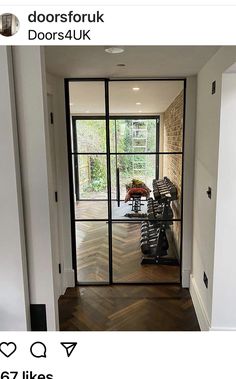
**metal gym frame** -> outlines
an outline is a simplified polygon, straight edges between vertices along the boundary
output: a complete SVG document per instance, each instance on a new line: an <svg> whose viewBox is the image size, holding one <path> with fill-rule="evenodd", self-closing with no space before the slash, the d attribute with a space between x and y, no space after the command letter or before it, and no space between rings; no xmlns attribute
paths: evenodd
<svg viewBox="0 0 236 379"><path fill-rule="evenodd" d="M127 79L89 78L64 78L65 97L66 119L68 158L68 168L69 176L70 198L71 228L72 255L72 264L74 271L76 285L87 286L127 285L181 285L182 281L182 258L183 236L183 219L184 167L185 126L186 100L186 78L143 78ZM181 231L180 232L180 246L179 269L179 281L163 282L121 282L113 281L113 269L112 246L112 226L113 222L131 223L134 222L138 223L147 219L138 218L138 221L133 219L128 220L112 218L112 207L111 184L111 164L110 159L111 155L141 155L141 154L158 156L163 155L182 155L181 188L181 208L180 206L181 217L172 220L166 219L162 222L174 221L172 222L180 222ZM182 148L181 152L175 152L137 153L135 154L131 152L125 153L110 153L110 119L113 119L109 112L109 82L135 82L140 81L182 81L184 94L183 111L183 125ZM71 140L71 131L70 99L69 88L69 82L103 82L105 91L105 116L101 118L105 119L106 135L106 153L96 153L96 155L105 155L107 160L107 198L102 201L107 201L108 209L108 217L105 219L75 219L74 198L73 167L73 162L72 158L75 154L80 155L92 155L92 153L76 153L72 151ZM75 224L82 221L107 222L108 226L108 259L109 281L105 282L78 282L77 273L76 238ZM142 115L136 118L141 119L156 118ZM99 118L90 116L88 119L97 119ZM84 120L87 117L77 117ZM136 119L133 115L131 118ZM94 201L100 201L95 199Z"/></svg>

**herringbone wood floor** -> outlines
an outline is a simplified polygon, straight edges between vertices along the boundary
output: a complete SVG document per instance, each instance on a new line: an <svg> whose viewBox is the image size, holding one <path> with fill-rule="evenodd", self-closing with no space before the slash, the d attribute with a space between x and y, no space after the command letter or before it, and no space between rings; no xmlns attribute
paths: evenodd
<svg viewBox="0 0 236 379"><path fill-rule="evenodd" d="M188 289L183 289L176 285L147 285L143 286L139 285L116 285L104 287L79 287L67 289L66 294L59 299L60 327L62 331L146 331L199 331L199 327Z"/></svg>
<svg viewBox="0 0 236 379"><path fill-rule="evenodd" d="M151 265L140 265L142 255L140 247L140 222L120 222L118 223L113 223L112 230L113 277L114 282L126 282L130 283L145 282L151 283L156 282L179 282L179 266ZM108 261L108 226L106 221L82 221L76 223L77 264L77 275L79 283L84 283L109 282L108 272L109 270ZM103 202L82 202L77 203L77 216L79 213L81 218L93 219L106 217L104 213L105 206ZM170 248L168 252L168 257L176 257L176 254L171 231L167 231Z"/></svg>
<svg viewBox="0 0 236 379"><path fill-rule="evenodd" d="M112 242L113 264L113 274L114 282L179 282L179 266L151 265L141 265L141 253L139 239L140 241L140 224L133 223L121 223L113 224L113 238ZM106 222L100 222L80 221L76 226L77 248L77 271L78 281L82 283L89 282L108 282L108 231ZM169 252L169 256L174 256L173 250L170 246ZM168 240L171 241L171 235Z"/></svg>

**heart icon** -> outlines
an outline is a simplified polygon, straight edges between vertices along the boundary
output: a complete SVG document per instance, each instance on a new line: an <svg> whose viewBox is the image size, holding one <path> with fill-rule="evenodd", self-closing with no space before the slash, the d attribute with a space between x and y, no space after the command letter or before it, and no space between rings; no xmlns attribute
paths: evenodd
<svg viewBox="0 0 236 379"><path fill-rule="evenodd" d="M0 351L4 356L8 358L16 351L17 347L15 344L16 343L11 342L7 343L8 342L4 342L0 343Z"/></svg>

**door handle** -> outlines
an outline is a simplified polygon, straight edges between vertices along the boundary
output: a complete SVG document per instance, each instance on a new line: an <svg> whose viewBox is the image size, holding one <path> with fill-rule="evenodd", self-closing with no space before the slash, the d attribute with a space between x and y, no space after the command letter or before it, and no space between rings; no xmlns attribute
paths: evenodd
<svg viewBox="0 0 236 379"><path fill-rule="evenodd" d="M120 207L120 172L118 167L116 170L116 176L117 192L117 206Z"/></svg>

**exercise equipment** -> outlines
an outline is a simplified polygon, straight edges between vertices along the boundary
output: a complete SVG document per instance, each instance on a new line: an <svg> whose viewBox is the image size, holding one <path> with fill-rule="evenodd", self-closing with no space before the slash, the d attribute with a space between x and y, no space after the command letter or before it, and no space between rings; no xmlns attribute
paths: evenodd
<svg viewBox="0 0 236 379"><path fill-rule="evenodd" d="M177 200L178 196L177 189L173 183L171 182L169 178L165 176L163 179L158 179L160 180L154 179L153 182L153 192L155 200L158 200L159 204L160 203L167 201L167 200L172 201Z"/></svg>
<svg viewBox="0 0 236 379"><path fill-rule="evenodd" d="M139 217L146 218L147 214L138 213L141 212L141 206L144 205L141 200L143 196L147 199L149 198L151 190L147 187L145 183L137 179L132 179L131 183L127 184L126 187L126 192L125 203L129 201L131 201L130 206L131 204L131 211L135 213L129 213L125 214L125 217L131 217L129 218L135 217Z"/></svg>
<svg viewBox="0 0 236 379"><path fill-rule="evenodd" d="M165 202L160 203L152 198L147 199L147 215L150 222L155 223L159 223L159 225L161 225L163 220L167 220L165 224L167 228L168 227L174 223L171 221L173 218L173 212L170 203L170 199L166 198Z"/></svg>
<svg viewBox="0 0 236 379"><path fill-rule="evenodd" d="M131 200L131 203L128 205L131 205L131 211L135 213L127 213L126 212L125 217L134 218L146 218L147 216L147 214L145 213L141 213L141 206L145 204L143 203L142 202L142 196L139 194L133 194L130 200Z"/></svg>
<svg viewBox="0 0 236 379"><path fill-rule="evenodd" d="M166 230L164 226L158 227L154 227L150 221L144 221L141 226L141 235L140 242L141 250L143 254L141 261L141 265L148 264L156 264L169 265L174 266L179 265L178 259L169 258L167 257L168 253L169 245L168 240L166 234Z"/></svg>
<svg viewBox="0 0 236 379"><path fill-rule="evenodd" d="M157 264L174 266L179 265L178 259L168 257L169 244L166 231L173 223L173 212L171 206L171 201L177 200L178 196L177 189L173 183L166 177L160 180L153 179L153 189L154 199L150 197L147 200L147 214L148 220L141 223L141 231L140 244L143 255L141 260L141 264Z"/></svg>
<svg viewBox="0 0 236 379"><path fill-rule="evenodd" d="M141 211L141 205L144 205L141 202L141 195L137 194L133 194L132 196L131 211L137 212Z"/></svg>

